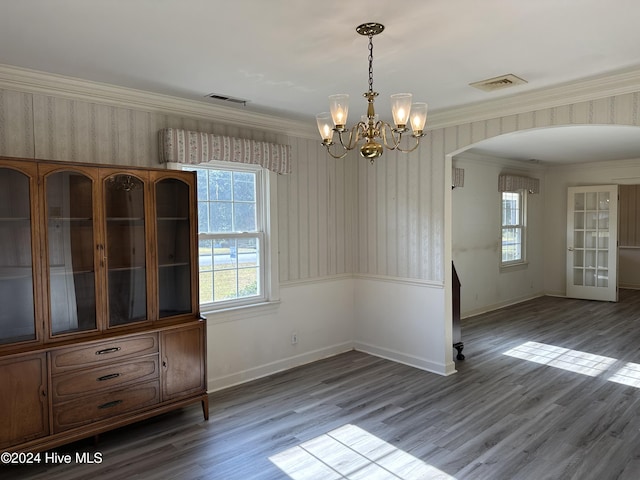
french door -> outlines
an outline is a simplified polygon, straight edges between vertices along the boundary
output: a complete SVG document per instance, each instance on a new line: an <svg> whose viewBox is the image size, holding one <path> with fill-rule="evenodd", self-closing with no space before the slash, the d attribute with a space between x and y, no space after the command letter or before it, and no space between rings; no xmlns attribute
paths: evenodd
<svg viewBox="0 0 640 480"><path fill-rule="evenodd" d="M574 298L608 301L617 301L617 269L618 189L617 185L569 187L568 192L567 227L567 259L566 284L567 296Z"/></svg>

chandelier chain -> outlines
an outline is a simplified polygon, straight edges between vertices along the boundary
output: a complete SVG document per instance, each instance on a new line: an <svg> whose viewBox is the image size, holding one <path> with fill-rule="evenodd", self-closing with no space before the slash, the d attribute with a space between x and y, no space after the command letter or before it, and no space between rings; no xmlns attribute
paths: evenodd
<svg viewBox="0 0 640 480"><path fill-rule="evenodd" d="M368 46L369 52L368 60L369 64L369 80L368 78L369 86L369 93L373 93L373 43L372 41L373 35L368 35L369 41L369 48Z"/></svg>

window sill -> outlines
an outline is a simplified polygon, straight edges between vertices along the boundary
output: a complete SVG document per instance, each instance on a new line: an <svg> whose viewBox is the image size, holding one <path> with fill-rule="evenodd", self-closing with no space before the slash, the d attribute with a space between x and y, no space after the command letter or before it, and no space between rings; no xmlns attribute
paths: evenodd
<svg viewBox="0 0 640 480"><path fill-rule="evenodd" d="M520 262L508 264L501 264L500 267L500 273L505 273L527 269L528 267L529 262L527 261L522 261L524 262Z"/></svg>
<svg viewBox="0 0 640 480"><path fill-rule="evenodd" d="M207 320L207 324L218 324L231 322L247 318L261 316L275 312L281 303L278 299L273 301L265 301L258 303L254 303L250 304L233 306L212 310L201 311L201 313Z"/></svg>

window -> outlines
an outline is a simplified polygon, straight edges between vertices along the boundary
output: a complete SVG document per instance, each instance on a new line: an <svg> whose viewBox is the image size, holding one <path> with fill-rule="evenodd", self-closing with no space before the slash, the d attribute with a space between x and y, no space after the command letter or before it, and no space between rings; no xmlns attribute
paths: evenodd
<svg viewBox="0 0 640 480"><path fill-rule="evenodd" d="M516 192L502 192L501 213L501 223L502 227L501 240L501 263L503 266L525 262L525 241L526 205L525 207L526 198L524 189Z"/></svg>
<svg viewBox="0 0 640 480"><path fill-rule="evenodd" d="M238 164L217 163L211 166L200 165L196 168L184 166L184 170L192 170L197 173L200 305L212 309L258 303L267 300L266 276L267 253L268 185L268 174L258 167Z"/></svg>

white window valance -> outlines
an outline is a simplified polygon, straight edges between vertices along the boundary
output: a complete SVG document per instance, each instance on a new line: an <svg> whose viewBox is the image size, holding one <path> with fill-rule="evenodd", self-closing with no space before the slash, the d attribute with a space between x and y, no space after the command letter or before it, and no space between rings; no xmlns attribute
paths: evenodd
<svg viewBox="0 0 640 480"><path fill-rule="evenodd" d="M515 192L521 190L525 190L532 194L536 194L539 193L539 179L530 177L506 174L499 175L498 188L498 192Z"/></svg>
<svg viewBox="0 0 640 480"><path fill-rule="evenodd" d="M167 128L159 131L159 150L161 163L167 163L198 164L213 161L225 161L259 165L274 172L281 174L291 173L291 146L252 140L179 129Z"/></svg>

